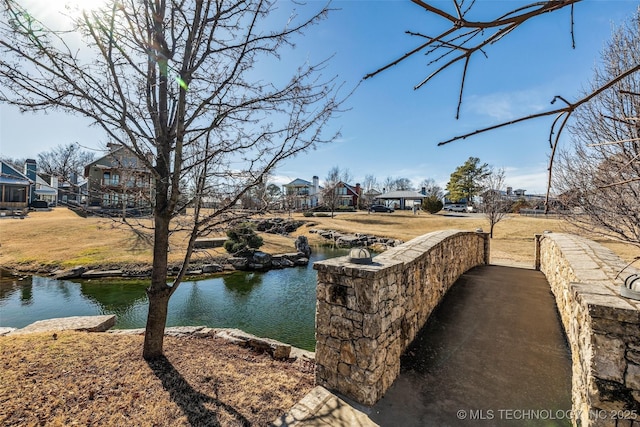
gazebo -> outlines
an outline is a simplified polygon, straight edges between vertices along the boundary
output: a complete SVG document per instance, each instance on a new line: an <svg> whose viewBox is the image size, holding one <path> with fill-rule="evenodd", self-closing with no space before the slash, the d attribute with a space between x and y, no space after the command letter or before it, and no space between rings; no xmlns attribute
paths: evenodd
<svg viewBox="0 0 640 427"><path fill-rule="evenodd" d="M375 200L388 202L389 201L398 201L399 207L400 210L412 208L416 201L421 204L423 199L428 197L428 196L418 192L414 191L390 191L392 192L383 193L377 196ZM407 207L407 201L412 201L414 202Z"/></svg>

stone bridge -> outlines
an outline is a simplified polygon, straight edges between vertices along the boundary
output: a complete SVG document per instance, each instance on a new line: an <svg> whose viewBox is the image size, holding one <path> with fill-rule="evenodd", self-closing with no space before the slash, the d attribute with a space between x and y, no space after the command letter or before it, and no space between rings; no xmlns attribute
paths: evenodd
<svg viewBox="0 0 640 427"><path fill-rule="evenodd" d="M352 264L347 256L315 263L318 275L316 322L316 383L368 406L375 404L386 392L400 373L400 357L411 343L448 290L462 274L476 266L489 264L489 239L487 233L452 230L444 230L424 235L374 257L372 265ZM549 282L572 354L572 392L573 410L580 425L620 425L612 418L601 415L636 414L640 423L640 302L620 297L619 288L625 277L637 271L628 267L620 278L615 277L626 265L615 254L598 244L579 237L565 234L548 233L535 237L536 268L543 272Z"/></svg>

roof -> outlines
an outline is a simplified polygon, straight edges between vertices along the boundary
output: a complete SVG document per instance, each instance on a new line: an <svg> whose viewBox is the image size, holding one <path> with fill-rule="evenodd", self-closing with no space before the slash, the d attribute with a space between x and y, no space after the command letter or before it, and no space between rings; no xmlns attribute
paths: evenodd
<svg viewBox="0 0 640 427"><path fill-rule="evenodd" d="M40 195L57 195L57 189L56 189L50 185L41 177L37 175L36 178L36 182L40 187L35 189L35 194Z"/></svg>
<svg viewBox="0 0 640 427"><path fill-rule="evenodd" d="M376 196L382 194L379 190L375 189L371 189L364 193L367 196Z"/></svg>
<svg viewBox="0 0 640 427"><path fill-rule="evenodd" d="M423 199L429 196L422 194L415 191L392 191L385 193L381 194L376 197L378 199L392 200L407 199Z"/></svg>
<svg viewBox="0 0 640 427"><path fill-rule="evenodd" d="M349 190L353 195L358 195L357 189L358 188L354 186L346 183L344 182L342 182L343 186Z"/></svg>
<svg viewBox="0 0 640 427"><path fill-rule="evenodd" d="M284 185L286 186L311 186L312 184L311 182L298 178L287 184Z"/></svg>
<svg viewBox="0 0 640 427"><path fill-rule="evenodd" d="M20 172L12 166L4 161L0 161L0 183L7 185L22 185L29 186L32 182L27 176Z"/></svg>
<svg viewBox="0 0 640 427"><path fill-rule="evenodd" d="M50 187L42 187L40 188L35 190L35 194L38 195L57 195L57 191Z"/></svg>

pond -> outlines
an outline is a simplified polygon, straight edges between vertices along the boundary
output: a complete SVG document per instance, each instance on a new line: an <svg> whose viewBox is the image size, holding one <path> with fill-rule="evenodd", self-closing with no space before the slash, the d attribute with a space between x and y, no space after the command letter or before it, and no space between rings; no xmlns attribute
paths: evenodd
<svg viewBox="0 0 640 427"><path fill-rule="evenodd" d="M237 272L224 276L182 283L170 300L167 326L197 326L238 328L258 336L271 338L313 351L315 347L314 329L316 294L316 273L312 266L313 262L337 256L345 255L348 251L315 247L308 266L270 271L263 273ZM76 282L33 276L21 280L0 276L0 326L21 328L38 320L61 317L109 314L117 315L116 329L141 328L145 326L148 305L145 290L149 283L144 281L113 281L97 280Z"/></svg>

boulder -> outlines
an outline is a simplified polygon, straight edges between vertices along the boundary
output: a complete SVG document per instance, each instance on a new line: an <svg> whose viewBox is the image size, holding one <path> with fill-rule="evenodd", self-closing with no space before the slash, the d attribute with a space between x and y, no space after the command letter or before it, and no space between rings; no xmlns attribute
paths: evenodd
<svg viewBox="0 0 640 427"><path fill-rule="evenodd" d="M306 236L298 236L295 242L295 247L298 252L302 253L305 257L309 257L311 253L311 248L308 242L308 240Z"/></svg>
<svg viewBox="0 0 640 427"><path fill-rule="evenodd" d="M82 273L80 277L83 278L97 278L116 277L124 275L123 270L90 270Z"/></svg>
<svg viewBox="0 0 640 427"><path fill-rule="evenodd" d="M309 259L305 257L301 257L303 258L298 258L295 262L296 265L299 266L303 266L308 265L309 261Z"/></svg>
<svg viewBox="0 0 640 427"><path fill-rule="evenodd" d="M241 257L231 257L227 259L228 263L233 266L234 269L239 270L247 270L249 265L249 261L247 258Z"/></svg>
<svg viewBox="0 0 640 427"><path fill-rule="evenodd" d="M200 238L195 241L194 246L195 249L199 249L214 248L223 247L225 242L229 238L225 237L217 237L215 238Z"/></svg>
<svg viewBox="0 0 640 427"><path fill-rule="evenodd" d="M35 322L23 328L10 332L10 335L27 333L69 330L95 332L103 332L114 326L116 322L116 315L100 315L98 316L76 316L72 317L48 319Z"/></svg>
<svg viewBox="0 0 640 427"><path fill-rule="evenodd" d="M261 338L237 329L224 329L216 333L217 336L238 344L250 347L261 351L265 351L271 354L273 358L280 359L288 359L291 352L291 345L285 344L281 342L267 338Z"/></svg>
<svg viewBox="0 0 640 427"><path fill-rule="evenodd" d="M255 251L252 255L249 261L249 265L251 269L260 270L266 269L271 266L271 262L272 256L269 254L259 251Z"/></svg>
<svg viewBox="0 0 640 427"><path fill-rule="evenodd" d="M217 264L207 264L202 266L202 272L206 274L209 273L215 273L223 271L223 267L221 265Z"/></svg>
<svg viewBox="0 0 640 427"><path fill-rule="evenodd" d="M81 266L77 267L75 267L70 269L64 270L60 272L57 272L54 277L56 279L67 279L80 278L82 274L86 272L87 271L85 267Z"/></svg>

